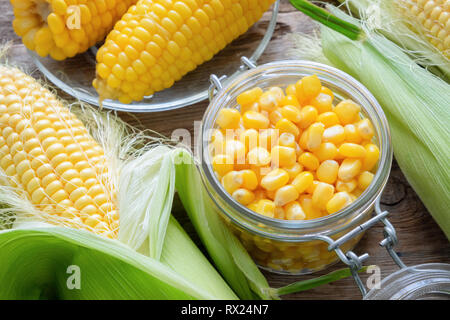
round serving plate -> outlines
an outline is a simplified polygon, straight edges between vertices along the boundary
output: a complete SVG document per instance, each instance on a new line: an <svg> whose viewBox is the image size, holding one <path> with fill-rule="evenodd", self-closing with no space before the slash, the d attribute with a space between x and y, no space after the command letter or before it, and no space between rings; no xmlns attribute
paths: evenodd
<svg viewBox="0 0 450 320"><path fill-rule="evenodd" d="M265 50L274 32L279 6L279 0L273 4L270 12L254 25L244 34L230 44L216 55L209 61L202 64L179 80L171 87L146 98L142 101L129 104L123 104L115 100L103 100L102 107L109 109L128 112L154 112L171 110L191 105L204 100L208 98L209 79L211 74L226 75L228 79L232 79L241 73L241 57L246 56L252 61L256 61ZM38 69L56 86L68 94L81 101L94 105L99 106L99 97L92 85L92 81L95 77L96 62L95 57L98 48L93 46L90 50L73 58L62 61L56 61L48 57L44 58L29 50L29 52Z"/></svg>

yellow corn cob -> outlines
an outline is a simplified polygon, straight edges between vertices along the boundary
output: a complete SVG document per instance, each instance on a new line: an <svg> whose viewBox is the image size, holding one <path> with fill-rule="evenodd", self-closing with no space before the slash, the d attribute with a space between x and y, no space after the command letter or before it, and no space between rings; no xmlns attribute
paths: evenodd
<svg viewBox="0 0 450 320"><path fill-rule="evenodd" d="M422 29L422 31L433 45L438 49L448 58L450 58L450 1L446 0L397 0L397 2L407 16L409 18L418 23Z"/></svg>
<svg viewBox="0 0 450 320"><path fill-rule="evenodd" d="M156 0L140 0L136 5L132 6L116 25L97 55L97 77L93 83L101 98L119 99L123 103L129 103L133 101L140 101L144 97L171 86L184 75L212 57L229 43L243 33L261 17L275 0L184 0L178 1Z"/></svg>
<svg viewBox="0 0 450 320"><path fill-rule="evenodd" d="M138 0L11 0L15 17L13 24L14 30L21 38L27 48L34 51L43 57L48 55L57 60L63 60L83 52L103 39L131 5Z"/></svg>
<svg viewBox="0 0 450 320"><path fill-rule="evenodd" d="M58 101L53 94L38 84L35 80L16 69L0 66L0 170L4 178L1 183L15 188L23 196L29 199L35 207L47 216L75 227L88 230L113 238L117 236L118 228L118 214L116 210L112 188L108 186L108 169L102 148L92 138L80 120Z"/></svg>

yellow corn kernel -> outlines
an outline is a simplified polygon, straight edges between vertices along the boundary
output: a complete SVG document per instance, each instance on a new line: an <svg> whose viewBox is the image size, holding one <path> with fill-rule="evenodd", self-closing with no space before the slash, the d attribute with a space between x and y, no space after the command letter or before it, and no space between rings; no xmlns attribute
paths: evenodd
<svg viewBox="0 0 450 320"><path fill-rule="evenodd" d="M259 105L263 111L271 112L274 111L278 106L278 100L279 102L276 92L267 91L263 93L259 99Z"/></svg>
<svg viewBox="0 0 450 320"><path fill-rule="evenodd" d="M353 180L345 181L347 182L339 180L336 183L336 190L339 192L345 192L350 193L354 191L358 185L358 181L355 179L351 179Z"/></svg>
<svg viewBox="0 0 450 320"><path fill-rule="evenodd" d="M338 150L336 146L332 143L328 142L324 142L315 150L314 150L313 154L317 157L320 162L322 162L326 160L334 160L338 153Z"/></svg>
<svg viewBox="0 0 450 320"><path fill-rule="evenodd" d="M277 168L273 170L266 175L261 179L261 186L265 189L269 191L272 191L280 188L285 185L289 182L289 176L287 172L285 170Z"/></svg>
<svg viewBox="0 0 450 320"><path fill-rule="evenodd" d="M324 112L322 113L318 116L316 121L322 123L325 127L326 128L339 124L339 119L335 113L331 111L327 111L329 112Z"/></svg>
<svg viewBox="0 0 450 320"><path fill-rule="evenodd" d="M322 142L322 136L324 132L325 129L323 124L319 122L318 122L311 125L308 130L307 142L306 143L307 149L311 151L315 150L319 148Z"/></svg>
<svg viewBox="0 0 450 320"><path fill-rule="evenodd" d="M79 166L93 166L91 179L100 187L95 194L104 198L111 211L115 210L113 191L105 185L99 173L108 174L109 169L108 164L101 148L88 133L81 121L57 100L55 96L33 79L17 69L0 66L0 106L3 116L0 122L0 166L5 177L4 182L8 187L17 188L17 193L28 198L36 210L42 210L49 216L53 216L48 223L56 223L59 217L64 217L71 226L98 233L90 225L81 221L81 215L86 214L85 218L101 214L100 206L89 206L92 201L88 183L82 180L84 172L75 170ZM111 225L118 221L107 221L102 219L106 229L112 232L110 237L116 237L118 230ZM64 145L58 133L63 125L66 135ZM73 203L69 197L84 198L84 201ZM74 150L84 150L73 158ZM76 189L72 190L72 183L79 181ZM76 190L79 194L72 194Z"/></svg>
<svg viewBox="0 0 450 320"><path fill-rule="evenodd" d="M340 121L340 123L344 125L352 123L356 118L361 110L361 107L357 104L351 100L342 100L334 109L334 111L338 117Z"/></svg>
<svg viewBox="0 0 450 320"><path fill-rule="evenodd" d="M303 131L298 142L300 148L304 150L308 149L307 148L308 134L308 130L304 130L306 131Z"/></svg>
<svg viewBox="0 0 450 320"><path fill-rule="evenodd" d="M233 163L240 164L245 163L246 153L245 145L241 142L237 140L226 140L224 145L225 149L225 154L233 158L235 162Z"/></svg>
<svg viewBox="0 0 450 320"><path fill-rule="evenodd" d="M341 125L335 125L328 128L326 128L323 134L322 138L324 142L330 142L336 144L334 145L338 145L345 141L345 131L343 126Z"/></svg>
<svg viewBox="0 0 450 320"><path fill-rule="evenodd" d="M286 171L288 173L290 180L294 180L303 170L303 166L296 162L295 164L289 167L283 167L282 169Z"/></svg>
<svg viewBox="0 0 450 320"><path fill-rule="evenodd" d="M318 112L316 108L312 106L308 105L304 106L301 110L301 119L298 125L301 129L305 129L315 122L318 116Z"/></svg>
<svg viewBox="0 0 450 320"><path fill-rule="evenodd" d="M255 211L260 214L266 216L270 218L274 218L275 214L275 206L273 202L273 201L265 199L261 199L263 200L259 200L256 206Z"/></svg>
<svg viewBox="0 0 450 320"><path fill-rule="evenodd" d="M323 93L319 93L317 96L310 101L311 105L312 105L317 108L318 112L320 113L324 113L332 111L332 103L333 99L330 95Z"/></svg>
<svg viewBox="0 0 450 320"><path fill-rule="evenodd" d="M274 147L277 143L279 136L279 131L276 129L268 128L270 129L260 130L259 137L259 146L265 148L269 150Z"/></svg>
<svg viewBox="0 0 450 320"><path fill-rule="evenodd" d="M254 88L246 91L238 95L236 99L238 104L242 106L253 104L253 103L258 101L263 92L262 88L256 87Z"/></svg>
<svg viewBox="0 0 450 320"><path fill-rule="evenodd" d="M291 95L296 97L297 100L296 93L296 84L291 84L286 87L286 95Z"/></svg>
<svg viewBox="0 0 450 320"><path fill-rule="evenodd" d="M356 126L355 124L348 124L344 126L345 136L345 141L348 142L358 144L360 144L362 140L361 136L360 136Z"/></svg>
<svg viewBox="0 0 450 320"><path fill-rule="evenodd" d="M283 89L279 87L275 86L269 88L269 92L274 93L277 100L278 104L282 101L285 96Z"/></svg>
<svg viewBox="0 0 450 320"><path fill-rule="evenodd" d="M259 112L251 111L247 111L243 116L242 118L245 128L250 129L250 128L257 129L265 129L269 127L270 123L269 119L261 113Z"/></svg>
<svg viewBox="0 0 450 320"><path fill-rule="evenodd" d="M312 202L315 207L322 210L325 209L328 202L333 196L334 194L334 189L333 185L327 183L321 182L319 182L314 191L312 197Z"/></svg>
<svg viewBox="0 0 450 320"><path fill-rule="evenodd" d="M241 115L237 109L229 108L220 109L216 122L219 127L223 129L235 129L239 128L240 123L241 119Z"/></svg>
<svg viewBox="0 0 450 320"><path fill-rule="evenodd" d="M320 210L313 206L312 196L310 195L301 195L299 199L299 202L304 212L306 217L305 216L306 220L310 220L315 219L322 217L322 214Z"/></svg>
<svg viewBox="0 0 450 320"><path fill-rule="evenodd" d="M374 144L368 144L364 146L366 150L366 155L363 160L363 164L362 169L365 171L370 171L374 168L377 163L379 159L380 153L379 148Z"/></svg>
<svg viewBox="0 0 450 320"><path fill-rule="evenodd" d="M374 174L368 171L364 171L359 175L358 180L358 187L362 190L364 190L368 188L368 187L371 183L374 177Z"/></svg>
<svg viewBox="0 0 450 320"><path fill-rule="evenodd" d="M360 172L362 165L362 163L360 159L344 159L339 168L338 175L339 179L343 181L349 181L356 177Z"/></svg>
<svg viewBox="0 0 450 320"><path fill-rule="evenodd" d="M301 206L299 202L295 201L294 201L285 205L284 209L285 215L286 220L305 220L306 216L306 215Z"/></svg>
<svg viewBox="0 0 450 320"><path fill-rule="evenodd" d="M367 140L371 140L374 135L374 130L372 124L370 120L366 118L366 119L361 120L357 125L357 130L362 139Z"/></svg>
<svg viewBox="0 0 450 320"><path fill-rule="evenodd" d="M255 196L254 193L246 189L241 188L236 190L232 193L232 197L237 201L243 205L247 206L255 200Z"/></svg>
<svg viewBox="0 0 450 320"><path fill-rule="evenodd" d="M329 87L322 86L321 91L321 93L328 95L333 99L334 99L334 94L331 89L327 88Z"/></svg>
<svg viewBox="0 0 450 320"><path fill-rule="evenodd" d="M240 172L242 175L243 181L242 186L247 189L250 190L255 190L258 186L258 179L256 173L253 171L248 169L246 170L241 170Z"/></svg>
<svg viewBox="0 0 450 320"><path fill-rule="evenodd" d="M300 194L306 191L313 183L314 178L311 172L306 171L297 175L294 179L291 184L296 188L299 193Z"/></svg>
<svg viewBox="0 0 450 320"><path fill-rule="evenodd" d="M291 105L297 107L299 110L300 108L300 104L295 94L288 94L280 101L280 105L282 106Z"/></svg>
<svg viewBox="0 0 450 320"><path fill-rule="evenodd" d="M307 193L312 195L314 192L317 186L317 185L321 182L317 180L313 180L313 183L305 190L306 192Z"/></svg>
<svg viewBox="0 0 450 320"><path fill-rule="evenodd" d="M339 163L333 160L324 160L320 165L316 172L317 177L319 181L329 183L329 184L333 184L336 182L339 168Z"/></svg>
<svg viewBox="0 0 450 320"><path fill-rule="evenodd" d="M254 103L253 103L246 105L240 107L240 111L242 115L246 113L248 111L260 112L261 111L258 103L256 102Z"/></svg>
<svg viewBox="0 0 450 320"><path fill-rule="evenodd" d="M278 143L280 146L294 148L294 149L296 148L296 144L295 137L293 134L286 132L284 132L279 136Z"/></svg>
<svg viewBox="0 0 450 320"><path fill-rule="evenodd" d="M212 162L213 170L221 177L223 176L234 169L234 158L229 155L223 154L219 154L214 156Z"/></svg>
<svg viewBox="0 0 450 320"><path fill-rule="evenodd" d="M255 212L257 211L258 205L259 200L255 200L255 201L251 203L248 206L247 204L247 208Z"/></svg>
<svg viewBox="0 0 450 320"><path fill-rule="evenodd" d="M289 120L285 118L283 118L276 123L275 127L278 131L279 129L280 134L285 132L293 134L296 138L299 136L300 132L299 128L292 122Z"/></svg>
<svg viewBox="0 0 450 320"><path fill-rule="evenodd" d="M320 80L317 76L315 73L314 75L302 77L301 84L300 88L302 95L305 99L312 99L317 96L320 92L322 87L321 84ZM298 95L299 88L295 88L297 89L297 93Z"/></svg>
<svg viewBox="0 0 450 320"><path fill-rule="evenodd" d="M247 156L248 162L251 165L260 166L264 166L268 165L271 161L271 155L269 151L265 148L261 147L256 147L249 151Z"/></svg>
<svg viewBox="0 0 450 320"><path fill-rule="evenodd" d="M225 190L230 194L231 194L242 186L244 181L243 178L242 172L235 171L231 171L226 174L222 178L221 182Z"/></svg>
<svg viewBox="0 0 450 320"><path fill-rule="evenodd" d="M358 144L352 143L342 143L338 150L339 154L343 157L354 158L364 158L366 154L366 149L362 146Z"/></svg>
<svg viewBox="0 0 450 320"><path fill-rule="evenodd" d="M280 110L281 115L285 118L289 120L294 123L296 123L300 122L301 118L301 112L299 108L295 106L291 105L284 105Z"/></svg>
<svg viewBox="0 0 450 320"><path fill-rule="evenodd" d="M330 199L326 205L326 209L329 214L335 213L336 212L340 210L349 205L352 201L351 196L346 192L338 192Z"/></svg>
<svg viewBox="0 0 450 320"><path fill-rule="evenodd" d="M257 147L259 142L259 134L257 130L253 129L247 129L240 134L239 138L240 142L244 144L246 150L251 150Z"/></svg>
<svg viewBox="0 0 450 320"><path fill-rule="evenodd" d="M275 194L274 202L276 206L283 206L290 202L294 201L298 198L299 194L296 188L292 185L285 185L277 190Z"/></svg>
<svg viewBox="0 0 450 320"><path fill-rule="evenodd" d="M275 213L274 217L277 219L281 219L282 220L286 219L286 214L284 209L280 207L276 207L275 209Z"/></svg>
<svg viewBox="0 0 450 320"><path fill-rule="evenodd" d="M274 146L271 151L272 161L272 165L278 167L286 166L288 167L294 165L296 162L296 153L294 148L281 146Z"/></svg>
<svg viewBox="0 0 450 320"><path fill-rule="evenodd" d="M305 152L301 154L298 160L299 163L309 170L314 171L319 167L320 163L317 157L311 153L309 152Z"/></svg>
<svg viewBox="0 0 450 320"><path fill-rule="evenodd" d="M284 117L282 116L281 112L281 108L278 108L273 111L269 113L269 119L271 124L274 125L280 120Z"/></svg>

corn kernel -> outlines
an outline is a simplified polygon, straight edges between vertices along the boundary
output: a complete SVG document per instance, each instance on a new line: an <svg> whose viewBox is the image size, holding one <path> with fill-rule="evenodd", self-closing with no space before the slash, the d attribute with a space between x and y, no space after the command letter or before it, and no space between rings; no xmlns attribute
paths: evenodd
<svg viewBox="0 0 450 320"><path fill-rule="evenodd" d="M334 184L336 182L339 168L339 163L333 160L324 160L320 165L316 172L317 177L319 181L325 182L330 184Z"/></svg>
<svg viewBox="0 0 450 320"><path fill-rule="evenodd" d="M270 163L272 158L270 153L267 149L260 147L256 147L249 151L247 156L248 158L248 163L252 165L260 166L264 166L269 164Z"/></svg>
<svg viewBox="0 0 450 320"><path fill-rule="evenodd" d="M241 118L239 111L235 109L229 108L220 109L216 122L220 128L225 129L236 129L238 128L240 124Z"/></svg>
<svg viewBox="0 0 450 320"><path fill-rule="evenodd" d="M247 129L240 134L239 138L240 142L244 144L245 148L245 150L251 150L257 147L259 142L259 135L257 130L253 129Z"/></svg>
<svg viewBox="0 0 450 320"><path fill-rule="evenodd" d="M256 206L255 211L260 214L266 216L270 218L274 218L275 214L275 206L273 202L273 201L265 199L261 199L263 200L259 200Z"/></svg>
<svg viewBox="0 0 450 320"><path fill-rule="evenodd" d="M339 120L335 112L329 111L330 112L325 112L320 114L317 118L316 122L321 122L325 127L326 128L339 124Z"/></svg>
<svg viewBox="0 0 450 320"><path fill-rule="evenodd" d="M277 94L273 92L269 91L267 91L263 93L259 99L259 104L262 110L264 110L268 112L270 112L274 110L278 107L278 101Z"/></svg>
<svg viewBox="0 0 450 320"><path fill-rule="evenodd" d="M309 170L314 171L318 168L320 164L319 161L316 156L309 152L305 152L301 154L298 160L301 165L302 165Z"/></svg>
<svg viewBox="0 0 450 320"><path fill-rule="evenodd" d="M245 127L245 128L249 129L253 128L254 129L265 129L269 127L270 123L269 119L261 113L253 111L248 111L244 113L243 118L243 123Z"/></svg>
<svg viewBox="0 0 450 320"><path fill-rule="evenodd" d="M357 180L355 179L351 179L353 180L345 181L347 182L339 180L336 183L336 190L339 192L345 192L349 193L353 192L356 188L358 184Z"/></svg>
<svg viewBox="0 0 450 320"><path fill-rule="evenodd" d="M326 205L327 212L330 214L334 213L340 210L349 205L352 201L350 195L346 192L338 192L330 199Z"/></svg>
<svg viewBox="0 0 450 320"><path fill-rule="evenodd" d="M342 100L334 109L334 111L337 115L339 119L341 124L345 125L354 122L355 119L358 115L361 109L361 107L357 104L351 100Z"/></svg>
<svg viewBox="0 0 450 320"><path fill-rule="evenodd" d="M283 118L276 123L275 128L279 130L280 133L284 133L285 132L293 134L296 138L299 136L300 132L299 128L292 122L289 120L285 118Z"/></svg>
<svg viewBox="0 0 450 320"><path fill-rule="evenodd" d="M246 189L241 188L236 190L232 193L232 197L237 201L243 205L247 206L255 200L255 196L254 193Z"/></svg>
<svg viewBox="0 0 450 320"><path fill-rule="evenodd" d="M362 190L364 190L368 188L368 187L371 183L374 177L374 174L368 171L364 171L359 175L358 180L358 187Z"/></svg>
<svg viewBox="0 0 450 320"><path fill-rule="evenodd" d="M287 220L303 220L307 217L301 206L299 202L295 201L294 201L285 205L284 209L285 215Z"/></svg>
<svg viewBox="0 0 450 320"><path fill-rule="evenodd" d="M359 134L363 139L367 140L371 140L374 135L374 130L372 124L370 120L366 118L366 119L361 120L357 125L357 130Z"/></svg>
<svg viewBox="0 0 450 320"><path fill-rule="evenodd" d="M281 110L282 109L278 108L273 111L269 113L269 119L271 124L274 125L283 118L282 113L281 115Z"/></svg>
<svg viewBox="0 0 450 320"><path fill-rule="evenodd" d="M290 180L294 180L303 170L303 166L296 162L293 165L289 167L283 167L282 169L286 171L289 175Z"/></svg>
<svg viewBox="0 0 450 320"><path fill-rule="evenodd" d="M325 129L323 124L319 122L318 122L311 125L308 130L307 142L306 143L307 149L311 151L315 150L319 148L322 142L322 136L324 132Z"/></svg>
<svg viewBox="0 0 450 320"><path fill-rule="evenodd" d="M299 194L296 188L292 185L285 185L277 190L275 194L275 197L274 202L276 206L283 206L290 202L294 201L298 198Z"/></svg>
<svg viewBox="0 0 450 320"><path fill-rule="evenodd" d="M246 155L245 145L241 142L237 140L228 140L226 141L225 142L225 154L233 158L234 159L236 164L240 164L245 163L245 159Z"/></svg>
<svg viewBox="0 0 450 320"><path fill-rule="evenodd" d="M339 179L343 181L347 181L351 180L357 176L361 170L362 164L361 160L357 159L345 159L341 164L339 168L338 175Z"/></svg>
<svg viewBox="0 0 450 320"><path fill-rule="evenodd" d="M238 104L242 106L251 104L257 101L262 94L263 92L261 88L257 87L254 88L246 91L238 95L236 99Z"/></svg>
<svg viewBox="0 0 450 320"><path fill-rule="evenodd" d="M285 118L293 122L294 123L296 123L300 122L301 118L301 112L299 108L295 106L291 105L285 105L287 106L283 106L280 110L281 115Z"/></svg>
<svg viewBox="0 0 450 320"><path fill-rule="evenodd" d="M279 137L279 131L276 129L268 128L270 129L260 130L259 137L259 146L267 149L270 150L276 145Z"/></svg>
<svg viewBox="0 0 450 320"><path fill-rule="evenodd" d="M287 184L289 180L289 176L287 172L285 170L277 168L273 170L263 177L261 181L261 186L265 189L269 191L272 191L278 189Z"/></svg>
<svg viewBox="0 0 450 320"><path fill-rule="evenodd" d="M242 186L245 188L249 190L255 190L258 186L258 179L256 173L253 171L248 169L246 170L242 170L239 172L243 175L242 176L243 181Z"/></svg>
<svg viewBox="0 0 450 320"><path fill-rule="evenodd" d="M333 126L325 129L325 130L322 137L324 142L330 142L336 144L334 145L338 145L345 141L345 131L343 126L341 125L335 125Z"/></svg>
<svg viewBox="0 0 450 320"><path fill-rule="evenodd" d="M369 144L365 145L366 152L366 156L363 160L363 164L362 169L366 171L370 171L374 168L377 163L379 159L380 153L379 149L376 145L372 144Z"/></svg>
<svg viewBox="0 0 450 320"><path fill-rule="evenodd" d="M214 170L218 175L222 177L223 176L234 169L234 159L229 155L223 154L219 154L215 156L214 156L212 161L212 165Z"/></svg>
<svg viewBox="0 0 450 320"><path fill-rule="evenodd" d="M333 185L327 183L321 182L319 182L314 191L312 197L312 202L315 207L322 210L325 209L328 202L333 196L334 194L334 189Z"/></svg>
<svg viewBox="0 0 450 320"><path fill-rule="evenodd" d="M298 125L301 129L305 129L315 122L318 116L318 112L317 109L312 106L308 105L301 109L301 119Z"/></svg>
<svg viewBox="0 0 450 320"><path fill-rule="evenodd" d="M292 185L296 188L299 193L300 194L306 191L313 183L314 178L311 172L306 171L297 175L292 182Z"/></svg>
<svg viewBox="0 0 450 320"><path fill-rule="evenodd" d="M324 142L315 150L314 150L313 154L318 158L320 162L322 162L326 160L334 160L337 154L338 154L338 150L334 144L329 142Z"/></svg>
<svg viewBox="0 0 450 320"><path fill-rule="evenodd" d="M241 172L235 171L231 171L224 175L221 182L226 191L231 194L242 186L244 181L243 180L243 176Z"/></svg>
<svg viewBox="0 0 450 320"><path fill-rule="evenodd" d="M300 109L300 104L296 96L291 94L287 94L280 102L280 104L281 106L292 105Z"/></svg>
<svg viewBox="0 0 450 320"><path fill-rule="evenodd" d="M342 157L355 158L364 158L366 154L366 149L362 146L358 144L350 143L344 143L339 147L338 151L339 153Z"/></svg>
<svg viewBox="0 0 450 320"><path fill-rule="evenodd" d="M296 148L296 144L295 137L293 134L286 132L284 132L279 136L278 143L280 146L294 148L294 149Z"/></svg>
<svg viewBox="0 0 450 320"><path fill-rule="evenodd" d="M360 136L356 126L353 124L348 124L344 126L345 136L346 137L345 140L347 142L353 143L360 144L362 140L361 136Z"/></svg>
<svg viewBox="0 0 450 320"><path fill-rule="evenodd" d="M323 93L319 93L317 96L310 101L311 105L312 105L317 108L318 112L321 113L332 111L332 102L333 100L331 96L327 94Z"/></svg>
<svg viewBox="0 0 450 320"><path fill-rule="evenodd" d="M274 146L271 151L272 161L272 165L278 167L285 166L289 166L287 167L294 165L296 161L296 153L294 148L281 146Z"/></svg>
<svg viewBox="0 0 450 320"><path fill-rule="evenodd" d="M313 206L312 197L311 195L301 195L299 199L300 204L305 214L306 218L306 220L310 220L318 218L320 218L322 215L321 211Z"/></svg>
<svg viewBox="0 0 450 320"><path fill-rule="evenodd" d="M314 74L315 75L307 76L303 77L302 81L301 82L301 89L303 96L307 99L311 99L315 97L320 93L321 89L321 83L319 78Z"/></svg>

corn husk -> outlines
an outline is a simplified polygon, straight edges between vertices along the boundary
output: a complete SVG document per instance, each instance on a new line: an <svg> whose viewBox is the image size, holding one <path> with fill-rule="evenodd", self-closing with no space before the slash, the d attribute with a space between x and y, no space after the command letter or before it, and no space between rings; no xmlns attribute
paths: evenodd
<svg viewBox="0 0 450 320"><path fill-rule="evenodd" d="M450 85L420 66L398 46L383 36L366 28L364 30L367 37L362 41L354 41L326 27L321 27L321 43L324 56L332 65L345 71L361 81L374 95L381 104L390 124L395 157L403 173L429 211L446 235L450 240L450 215L448 208L450 201L450 150L449 146L450 136L448 125L450 118L448 110L450 98ZM355 24L359 23L336 8L330 7L333 14ZM302 57L311 55L301 47L303 36L297 38L298 44L297 55Z"/></svg>

